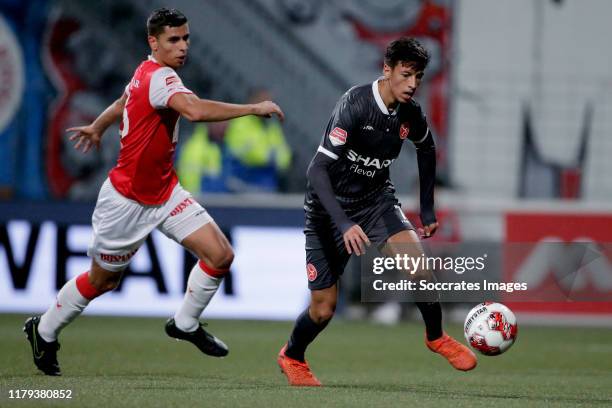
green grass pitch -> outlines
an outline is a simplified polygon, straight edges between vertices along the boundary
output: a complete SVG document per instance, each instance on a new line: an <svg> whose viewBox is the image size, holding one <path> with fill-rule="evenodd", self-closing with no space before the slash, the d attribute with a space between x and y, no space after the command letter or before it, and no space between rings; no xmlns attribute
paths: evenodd
<svg viewBox="0 0 612 408"><path fill-rule="evenodd" d="M307 356L314 371L325 386L319 389L289 388L276 365L276 355L292 328L291 322L210 321L209 329L229 344L231 354L222 360L203 356L190 344L167 338L163 330L164 319L133 318L81 317L62 333L59 357L64 377L45 377L33 367L29 348L21 329L26 316L0 315L0 407L50 406L93 407L269 407L360 407L398 406L417 407L597 407L612 406L612 329L520 327L518 341L506 354L496 357L479 356L479 365L474 371L466 373L455 371L439 356L424 347L422 326L416 323L389 327L370 324L334 321L311 347ZM69 389L73 392L71 400L17 400L8 398L10 389ZM463 340L460 326L449 326L447 332Z"/></svg>

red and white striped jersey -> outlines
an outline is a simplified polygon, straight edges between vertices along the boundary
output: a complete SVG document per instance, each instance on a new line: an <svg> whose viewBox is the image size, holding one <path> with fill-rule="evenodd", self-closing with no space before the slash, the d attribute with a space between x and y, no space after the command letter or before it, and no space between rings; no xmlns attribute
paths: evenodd
<svg viewBox="0 0 612 408"><path fill-rule="evenodd" d="M110 171L109 177L116 190L126 197L145 205L159 205L167 201L178 180L173 164L175 150L178 139L178 121L181 114L167 107L169 100L178 93L193 93L185 87L176 72L171 68L162 66L149 56L148 60L142 62L136 70L132 79L125 89L127 100L123 113L123 119L120 126L121 144L117 165Z"/></svg>

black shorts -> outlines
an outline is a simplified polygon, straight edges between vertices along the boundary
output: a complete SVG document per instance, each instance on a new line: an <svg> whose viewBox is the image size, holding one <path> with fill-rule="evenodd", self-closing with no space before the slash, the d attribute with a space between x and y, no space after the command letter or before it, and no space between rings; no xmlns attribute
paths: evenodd
<svg viewBox="0 0 612 408"><path fill-rule="evenodd" d="M306 253L308 286L310 290L319 290L329 288L335 284L344 271L350 256L346 250L342 234L331 221L328 216L316 216L306 213L306 225L305 229L306 241ZM366 207L352 213L347 211L347 215L362 228L372 244L382 244L391 236L404 230L411 230L415 229L405 216L397 200L393 197L385 199L373 206Z"/></svg>

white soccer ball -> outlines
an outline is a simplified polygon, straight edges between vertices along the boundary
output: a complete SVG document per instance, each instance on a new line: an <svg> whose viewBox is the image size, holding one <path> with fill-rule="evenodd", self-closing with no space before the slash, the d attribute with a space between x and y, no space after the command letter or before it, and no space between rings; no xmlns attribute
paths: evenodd
<svg viewBox="0 0 612 408"><path fill-rule="evenodd" d="M517 321L514 314L509 308L502 304L493 302L486 302L477 305L468 313L464 325L464 333L466 340L471 347L485 355L493 356L502 354L510 348L516 339L518 330Z"/></svg>

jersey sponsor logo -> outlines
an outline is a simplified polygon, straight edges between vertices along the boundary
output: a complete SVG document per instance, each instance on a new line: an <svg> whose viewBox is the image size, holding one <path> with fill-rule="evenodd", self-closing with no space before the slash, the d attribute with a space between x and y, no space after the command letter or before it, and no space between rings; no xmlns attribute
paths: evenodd
<svg viewBox="0 0 612 408"><path fill-rule="evenodd" d="M195 202L191 197L188 197L180 203L173 209L169 215L170 217L175 216L183 212L187 207Z"/></svg>
<svg viewBox="0 0 612 408"><path fill-rule="evenodd" d="M317 271L316 267L313 264L309 263L307 265L307 276L309 281L312 282L315 280L316 280L318 274Z"/></svg>
<svg viewBox="0 0 612 408"><path fill-rule="evenodd" d="M352 164L349 169L353 172L359 175L365 176L373 179L376 174L377 170L373 170L373 169L368 170L367 168L363 168L356 164Z"/></svg>
<svg viewBox="0 0 612 408"><path fill-rule="evenodd" d="M400 124L400 131L399 135L400 139L404 140L405 139L408 137L410 129L409 127L409 123L407 122Z"/></svg>
<svg viewBox="0 0 612 408"><path fill-rule="evenodd" d="M166 85L167 86L168 86L174 83L180 83L180 81L178 77L173 75L174 76L170 76L165 79Z"/></svg>
<svg viewBox="0 0 612 408"><path fill-rule="evenodd" d="M346 156L350 161L361 164L366 167L374 167L379 170L390 166L394 159L388 159L382 160L378 158L373 158L368 156L364 156L359 154L350 148Z"/></svg>
<svg viewBox="0 0 612 408"><path fill-rule="evenodd" d="M347 132L343 129L339 127L335 127L329 134L329 138L333 146L337 146L344 145L346 142L347 136Z"/></svg>
<svg viewBox="0 0 612 408"><path fill-rule="evenodd" d="M366 125L362 127L363 130L372 131L374 130L374 127L370 125Z"/></svg>

